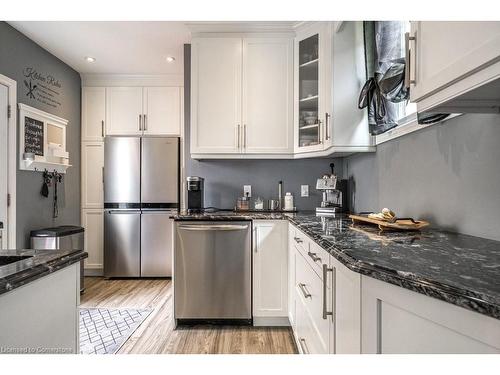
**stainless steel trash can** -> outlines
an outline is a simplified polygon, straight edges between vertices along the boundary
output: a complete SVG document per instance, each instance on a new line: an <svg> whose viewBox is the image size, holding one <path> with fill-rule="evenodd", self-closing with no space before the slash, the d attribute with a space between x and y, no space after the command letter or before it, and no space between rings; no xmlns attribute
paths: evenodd
<svg viewBox="0 0 500 375"><path fill-rule="evenodd" d="M56 227L40 229L31 231L30 235L31 239L31 249L52 249L56 250L60 249L79 250L84 250L84 227L65 225ZM82 259L80 266L80 292L84 293L84 262Z"/></svg>

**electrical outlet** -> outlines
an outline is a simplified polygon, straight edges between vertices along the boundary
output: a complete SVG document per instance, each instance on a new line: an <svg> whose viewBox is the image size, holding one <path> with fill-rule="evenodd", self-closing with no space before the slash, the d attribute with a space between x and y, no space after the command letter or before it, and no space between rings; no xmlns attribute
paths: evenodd
<svg viewBox="0 0 500 375"><path fill-rule="evenodd" d="M252 197L250 196L252 196L251 189L251 185L244 185L243 189L244 191L244 196Z"/></svg>
<svg viewBox="0 0 500 375"><path fill-rule="evenodd" d="M309 185L301 185L301 197L309 197Z"/></svg>

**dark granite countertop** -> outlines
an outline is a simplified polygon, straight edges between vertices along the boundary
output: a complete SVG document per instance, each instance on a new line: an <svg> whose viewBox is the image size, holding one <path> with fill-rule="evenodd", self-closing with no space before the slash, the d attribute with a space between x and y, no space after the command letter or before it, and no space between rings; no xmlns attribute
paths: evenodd
<svg viewBox="0 0 500 375"><path fill-rule="evenodd" d="M453 233L431 228L427 228L419 232L380 232L376 226L353 224L345 214L334 217L319 217L312 213L253 213L217 212L204 214L192 214L180 213L172 217L177 220L232 220L287 219L304 232L319 245L351 270L425 295L439 299L500 320L500 242L462 234Z"/></svg>
<svg viewBox="0 0 500 375"><path fill-rule="evenodd" d="M56 271L78 262L88 257L88 254L79 250L38 250L25 249L21 250L4 250L0 251L0 257L21 256L26 256L27 258L16 262L5 265L0 265L0 294L6 293L14 289L27 284Z"/></svg>
<svg viewBox="0 0 500 375"><path fill-rule="evenodd" d="M220 211L196 213L189 213L182 211L170 217L176 220L189 221L211 221L215 220L220 221L243 220L275 220L288 219L289 215L294 215L294 213L279 211L241 211L237 212L228 210Z"/></svg>

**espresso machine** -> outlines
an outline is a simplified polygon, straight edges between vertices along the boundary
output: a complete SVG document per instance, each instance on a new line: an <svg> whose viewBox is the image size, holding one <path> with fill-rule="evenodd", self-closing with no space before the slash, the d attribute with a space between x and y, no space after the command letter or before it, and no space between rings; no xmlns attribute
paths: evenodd
<svg viewBox="0 0 500 375"><path fill-rule="evenodd" d="M337 177L334 173L334 163L330 163L331 173L323 175L322 178L317 179L316 189L322 192L322 201L320 207L315 208L317 215L326 216L344 212L346 208L343 203L343 200L347 198L346 187L347 189L347 180L342 180L338 181Z"/></svg>
<svg viewBox="0 0 500 375"><path fill-rule="evenodd" d="M202 212L204 208L204 180L202 177L194 176L190 176L186 178L187 184L187 209L188 213L198 212Z"/></svg>

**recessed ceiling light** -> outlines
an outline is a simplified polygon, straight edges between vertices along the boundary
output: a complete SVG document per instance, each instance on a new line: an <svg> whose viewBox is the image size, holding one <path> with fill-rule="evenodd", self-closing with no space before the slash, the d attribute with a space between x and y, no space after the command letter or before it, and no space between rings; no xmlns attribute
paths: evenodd
<svg viewBox="0 0 500 375"><path fill-rule="evenodd" d="M84 58L86 59L85 60L90 63L92 63L96 61L96 59L92 57L88 56Z"/></svg>
<svg viewBox="0 0 500 375"><path fill-rule="evenodd" d="M171 63L175 61L175 57L170 56L166 58L167 63L168 62Z"/></svg>

